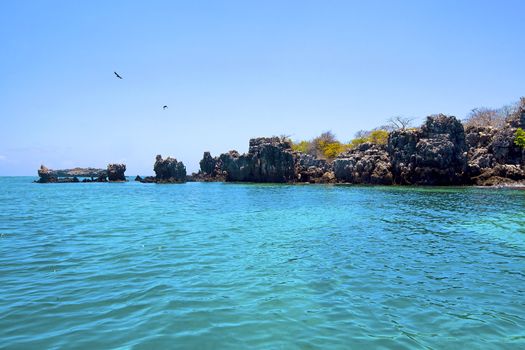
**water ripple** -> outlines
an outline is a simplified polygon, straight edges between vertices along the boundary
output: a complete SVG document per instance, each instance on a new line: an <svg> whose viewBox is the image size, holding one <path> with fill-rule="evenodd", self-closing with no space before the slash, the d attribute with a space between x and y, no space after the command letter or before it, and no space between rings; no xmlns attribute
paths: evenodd
<svg viewBox="0 0 525 350"><path fill-rule="evenodd" d="M131 182L123 184L73 184L35 185L27 178L0 178L0 348L78 348L319 349L377 348L422 349L460 348L519 349L525 346L525 191L464 188L425 188L224 184L149 185Z"/></svg>

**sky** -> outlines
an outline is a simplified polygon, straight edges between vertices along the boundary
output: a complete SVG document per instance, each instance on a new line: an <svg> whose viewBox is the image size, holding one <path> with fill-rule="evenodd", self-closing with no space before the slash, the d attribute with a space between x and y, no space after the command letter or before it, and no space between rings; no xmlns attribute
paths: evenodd
<svg viewBox="0 0 525 350"><path fill-rule="evenodd" d="M399 115L414 118L419 125L428 114L445 113L462 119L475 107L499 107L516 101L525 94L525 28L523 24L525 1L460 1L456 0L398 1L272 1L78 1L74 0L54 1L0 0L0 175L35 175L40 164L56 169L80 166L105 168L108 163L127 163L127 176L152 174L155 155L171 156L183 161L189 173L197 170L204 150L216 155L234 149L246 153L250 137L288 135L295 140L310 139L327 130L332 130L341 141L349 141L357 131L381 126L390 117ZM115 70L124 78L120 80L113 75Z"/></svg>

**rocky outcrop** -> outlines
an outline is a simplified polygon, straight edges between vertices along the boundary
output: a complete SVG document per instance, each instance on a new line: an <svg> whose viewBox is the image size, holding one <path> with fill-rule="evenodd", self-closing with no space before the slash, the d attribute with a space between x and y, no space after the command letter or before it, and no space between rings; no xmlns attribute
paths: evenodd
<svg viewBox="0 0 525 350"><path fill-rule="evenodd" d="M288 182L294 178L294 161L291 151L291 142L282 140L276 136L271 138L259 138L251 139L249 145L249 151L246 156L247 164L251 170L246 179L247 181L262 182Z"/></svg>
<svg viewBox="0 0 525 350"><path fill-rule="evenodd" d="M177 159L169 157L164 160L161 155L156 155L156 161L154 165L154 171L156 175L156 179L160 182L177 183L186 181L186 169L185 165L181 162L177 161Z"/></svg>
<svg viewBox="0 0 525 350"><path fill-rule="evenodd" d="M80 168L80 167L69 169L53 170L49 169L42 164L38 172L39 176L42 177L41 174L45 177L54 177L58 178L73 177L87 177L85 178L97 177L106 173L106 170L102 169L92 168Z"/></svg>
<svg viewBox="0 0 525 350"><path fill-rule="evenodd" d="M58 177L49 169L43 165L42 164L39 170L38 168L38 174L39 178L40 179L35 182L42 183L53 183L58 181Z"/></svg>
<svg viewBox="0 0 525 350"><path fill-rule="evenodd" d="M181 162L177 161L177 159L169 157L164 160L161 155L157 155L156 160L154 164L154 171L157 176L151 177L153 176L142 178L138 175L135 179L135 181L139 181L145 183L182 183L186 182L187 178L186 173L186 169L185 165Z"/></svg>
<svg viewBox="0 0 525 350"><path fill-rule="evenodd" d="M517 184L525 185L525 173L523 167L519 165L503 164L497 164L492 168L488 168L483 170L480 175L473 177L472 180L475 185L482 186L495 186Z"/></svg>
<svg viewBox="0 0 525 350"><path fill-rule="evenodd" d="M125 178L126 165L124 164L109 164L107 167L107 177L110 182L118 182L127 181L126 176Z"/></svg>
<svg viewBox="0 0 525 350"><path fill-rule="evenodd" d="M276 137L270 138L259 138L251 139L249 145L249 150L247 154L240 154L236 151L232 151L222 154L218 157L214 158L206 151L200 163L201 168L199 174L195 175L197 180L210 180L215 179L220 180L244 182L274 182L279 183L293 181L294 177L294 159L292 153L290 142Z"/></svg>
<svg viewBox="0 0 525 350"><path fill-rule="evenodd" d="M200 164L200 169L203 175L215 176L217 175L217 171L216 167L217 163L217 159L211 156L210 152L204 152L203 158L202 159L199 164Z"/></svg>
<svg viewBox="0 0 525 350"><path fill-rule="evenodd" d="M316 183L322 183L335 182L336 180L332 170L332 164L328 161L324 159L319 159L311 155L300 152L293 152L295 182Z"/></svg>
<svg viewBox="0 0 525 350"><path fill-rule="evenodd" d="M351 150L340 155L333 163L333 167L336 179L341 182L357 184L393 185L393 178L392 169L388 153L385 146L379 145L375 145L371 143L364 143Z"/></svg>
<svg viewBox="0 0 525 350"><path fill-rule="evenodd" d="M522 101L520 108L512 115L507 119L505 124L501 129L497 129L489 127L469 127L466 131L466 137L468 149L468 174L473 184L483 186L506 185L513 182L521 182L525 181L525 150L521 148L514 143L516 130L519 128L525 128L525 101Z"/></svg>
<svg viewBox="0 0 525 350"><path fill-rule="evenodd" d="M498 130L492 127L479 127L475 126L473 127L467 127L465 131L466 135L466 142L468 150L467 156L468 164L467 171L470 177L474 177L478 176L486 169L494 167L496 163L494 155L492 152L491 146L494 136Z"/></svg>
<svg viewBox="0 0 525 350"><path fill-rule="evenodd" d="M419 129L394 131L389 136L387 148L391 162L394 183L413 185L458 185L466 182L467 159L466 154L467 149L463 125L454 117L439 115L438 116L428 117L424 125Z"/></svg>

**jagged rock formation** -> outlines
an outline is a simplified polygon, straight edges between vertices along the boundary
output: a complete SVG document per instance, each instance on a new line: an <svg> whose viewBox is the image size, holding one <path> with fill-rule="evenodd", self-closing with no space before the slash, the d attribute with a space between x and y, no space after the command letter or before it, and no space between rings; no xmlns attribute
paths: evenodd
<svg viewBox="0 0 525 350"><path fill-rule="evenodd" d="M514 144L516 130L519 128L525 128L525 101L523 101L518 111L507 120L503 128L498 130L490 127L469 127L466 131L466 137L468 148L468 174L473 184L486 186L503 185L515 182L525 182L525 150Z"/></svg>
<svg viewBox="0 0 525 350"><path fill-rule="evenodd" d="M107 167L107 177L110 182L127 181L125 176L126 166L125 164L109 164Z"/></svg>
<svg viewBox="0 0 525 350"><path fill-rule="evenodd" d="M300 152L293 152L294 162L295 182L320 183L335 182L336 180L335 175L332 170L332 166L330 162L324 159L319 159L311 155Z"/></svg>
<svg viewBox="0 0 525 350"><path fill-rule="evenodd" d="M35 182L42 183L51 183L56 182L58 181L58 177L49 169L43 165L42 164L38 170L38 172L39 180Z"/></svg>
<svg viewBox="0 0 525 350"><path fill-rule="evenodd" d="M154 170L156 174L156 179L160 182L174 183L186 181L186 169L185 165L181 162L177 161L177 159L169 157L164 160L161 155L156 155L156 161L154 165Z"/></svg>
<svg viewBox="0 0 525 350"><path fill-rule="evenodd" d="M154 164L154 171L156 175L155 177L148 177L142 178L138 175L134 180L146 183L182 183L186 182L186 169L185 165L181 162L177 161L177 159L169 157L164 160L161 155L157 155L156 160Z"/></svg>
<svg viewBox="0 0 525 350"><path fill-rule="evenodd" d="M525 113L522 109L516 116L510 119L505 127L499 130L483 127L471 127L465 132L463 125L455 117L442 115L430 116L420 128L394 131L390 134L387 145L362 144L342 154L332 161L316 158L311 155L292 151L290 143L277 137L251 139L248 154L240 154L236 151L231 151L214 158L206 151L200 163L201 171L192 177L197 181L222 181L344 183L385 185L399 184L404 185L462 185L467 184L490 185L525 180L524 166L525 160L525 151L513 144L516 128L525 124Z"/></svg>
<svg viewBox="0 0 525 350"><path fill-rule="evenodd" d="M217 175L217 171L216 167L217 163L217 159L212 157L210 153L211 152L204 152L203 159L199 162L201 171L204 175L215 176Z"/></svg>
<svg viewBox="0 0 525 350"><path fill-rule="evenodd" d="M336 179L342 182L358 184L366 184L389 185L393 184L393 180L392 169L388 153L385 146L379 145L375 145L371 143L364 143L351 150L340 155L333 163L333 167Z"/></svg>
<svg viewBox="0 0 525 350"><path fill-rule="evenodd" d="M456 118L442 115L428 117L425 123L420 129L395 131L390 134L387 147L391 162L394 183L400 184L429 185L458 185L466 182L465 176L467 165L465 134L463 126Z"/></svg>
<svg viewBox="0 0 525 350"><path fill-rule="evenodd" d="M201 169L196 178L201 180L224 179L227 181L252 182L275 182L279 183L292 181L294 178L294 160L291 148L291 143L278 137L260 138L251 139L249 145L249 150L247 154L240 154L236 151L232 151L222 154L218 157L212 158L209 152L205 152L203 158L200 163Z"/></svg>
<svg viewBox="0 0 525 350"><path fill-rule="evenodd" d="M493 138L497 131L494 127L467 127L465 131L466 135L466 142L468 150L467 156L468 162L468 172L471 177L479 176L484 169L492 168L495 166L496 162L491 146Z"/></svg>

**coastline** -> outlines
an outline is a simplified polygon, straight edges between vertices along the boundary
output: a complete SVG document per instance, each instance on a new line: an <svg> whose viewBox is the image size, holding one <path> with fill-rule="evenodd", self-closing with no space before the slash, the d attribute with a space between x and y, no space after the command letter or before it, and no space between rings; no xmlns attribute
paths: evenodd
<svg viewBox="0 0 525 350"><path fill-rule="evenodd" d="M518 141L518 133L525 128L525 98L523 98L515 113L508 117L502 127L482 126L465 126L454 116L438 115L428 116L422 127L393 130L380 140L366 139L331 158L298 151L292 141L285 137L262 137L250 139L248 153L242 154L233 150L215 157L209 152L204 152L199 171L188 175L184 163L174 158L157 155L153 167L156 176L135 176L135 181L146 183L228 182L277 183L306 183L405 186L442 186L525 187L525 148ZM52 170L42 165L38 171L39 178L38 183L69 183L80 182L80 177L84 177L83 182L114 182L125 181L126 164L109 164L106 169L80 168L60 170Z"/></svg>

